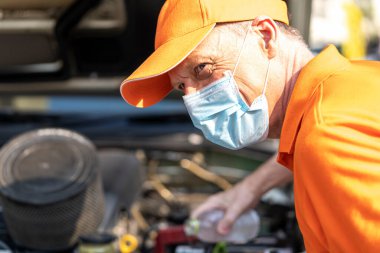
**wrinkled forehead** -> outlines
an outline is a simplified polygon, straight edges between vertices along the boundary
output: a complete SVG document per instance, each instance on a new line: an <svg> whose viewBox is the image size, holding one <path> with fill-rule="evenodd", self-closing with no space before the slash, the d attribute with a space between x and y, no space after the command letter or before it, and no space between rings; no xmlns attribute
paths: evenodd
<svg viewBox="0 0 380 253"><path fill-rule="evenodd" d="M243 40L242 36L235 32L231 29L223 25L217 25L206 37L189 55L186 59L198 58L217 57L223 57L223 55L232 53L236 51L239 47Z"/></svg>

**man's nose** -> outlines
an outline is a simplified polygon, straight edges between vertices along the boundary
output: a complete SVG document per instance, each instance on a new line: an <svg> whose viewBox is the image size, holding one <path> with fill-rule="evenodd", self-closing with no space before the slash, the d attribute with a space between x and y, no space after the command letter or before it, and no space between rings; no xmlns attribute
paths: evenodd
<svg viewBox="0 0 380 253"><path fill-rule="evenodd" d="M180 84L177 86L184 94L185 95L191 94L195 92L196 92L198 85L195 81L190 78L185 77L181 77L176 79L176 81Z"/></svg>
<svg viewBox="0 0 380 253"><path fill-rule="evenodd" d="M195 93L197 90L197 85L193 82L190 80L186 80L188 81L183 83L184 85L184 90L183 90L185 95L187 95Z"/></svg>

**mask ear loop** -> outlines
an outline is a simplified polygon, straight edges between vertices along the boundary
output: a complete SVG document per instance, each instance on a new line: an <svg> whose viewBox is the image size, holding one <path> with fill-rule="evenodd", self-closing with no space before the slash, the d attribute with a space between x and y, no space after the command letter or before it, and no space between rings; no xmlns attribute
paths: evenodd
<svg viewBox="0 0 380 253"><path fill-rule="evenodd" d="M251 28L251 26L250 24L245 35L244 39L243 44L240 50L236 63L232 73L232 76L234 76L236 70L242 54L244 47L245 46L247 37L249 32Z"/></svg>
<svg viewBox="0 0 380 253"><path fill-rule="evenodd" d="M243 44L240 51L234 68L232 74L232 76L234 76L243 51L245 44L246 44L246 40L248 36L248 34L251 28L252 28L250 24L245 35L244 39ZM269 58L268 63L268 67L266 73L264 84L264 86L262 94L264 94L265 96L266 91L268 78L269 74L271 60Z"/></svg>
<svg viewBox="0 0 380 253"><path fill-rule="evenodd" d="M245 46L249 31L250 31L251 27L252 28L250 24L245 35L244 39L243 44L240 51L234 68L232 74L232 76L234 76L239 62L244 48ZM266 73L264 84L264 88L262 94L265 94L267 86L268 76L269 76L270 64L271 62L269 58L268 63L268 67Z"/></svg>

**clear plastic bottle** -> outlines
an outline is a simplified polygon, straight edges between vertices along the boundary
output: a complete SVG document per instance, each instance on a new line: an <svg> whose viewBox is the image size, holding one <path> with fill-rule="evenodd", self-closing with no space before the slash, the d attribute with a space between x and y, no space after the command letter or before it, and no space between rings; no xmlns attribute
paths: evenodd
<svg viewBox="0 0 380 253"><path fill-rule="evenodd" d="M260 226L260 220L259 216L256 211L252 209L242 214L235 222L229 233L226 235L219 234L217 231L217 225L219 220L223 219L224 211L220 210L213 210L209 212L204 213L197 219L189 219L185 224L185 233L189 236L196 236L200 240L206 242L210 242L214 243L219 242L227 242L239 244L243 244L246 243L258 235L259 230Z"/></svg>

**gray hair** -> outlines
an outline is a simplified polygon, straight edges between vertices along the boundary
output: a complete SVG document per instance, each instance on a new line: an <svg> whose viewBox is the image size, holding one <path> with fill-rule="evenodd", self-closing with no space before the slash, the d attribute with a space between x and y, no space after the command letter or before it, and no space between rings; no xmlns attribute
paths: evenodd
<svg viewBox="0 0 380 253"><path fill-rule="evenodd" d="M279 28L282 34L289 39L290 39L305 45L306 46L304 39L301 34L297 29L286 24L282 22L276 21L275 22L276 24ZM242 22L221 23L217 24L217 27L221 29L226 29L240 36L244 36L246 34L248 25L251 25L252 21L240 21Z"/></svg>

